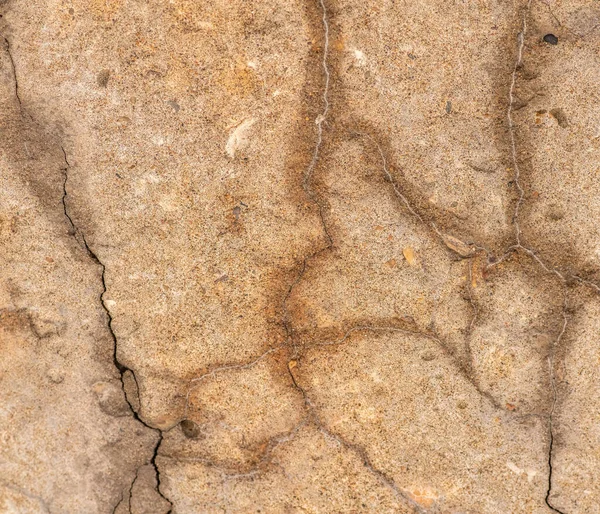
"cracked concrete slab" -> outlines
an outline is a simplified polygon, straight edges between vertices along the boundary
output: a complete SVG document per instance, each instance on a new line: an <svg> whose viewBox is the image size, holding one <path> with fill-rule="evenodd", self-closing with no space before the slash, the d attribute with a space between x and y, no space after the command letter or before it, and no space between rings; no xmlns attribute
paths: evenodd
<svg viewBox="0 0 600 514"><path fill-rule="evenodd" d="M363 449L375 467L387 475L407 500L426 512L459 512L466 504L474 512L545 512L544 496L547 486L545 471L547 462L545 448L547 435L544 420L537 417L526 417L498 409L463 376L438 342L419 335L393 331L364 329L355 332L341 344L319 346L307 351L297 367L297 381L305 391L324 425L345 440Z"/></svg>
<svg viewBox="0 0 600 514"><path fill-rule="evenodd" d="M238 1L72 0L0 1L0 239L0 367L0 512L149 514L338 512L471 514L522 513L600 514L598 435L598 193L598 39L600 7L590 0L365 1L347 0Z"/></svg>

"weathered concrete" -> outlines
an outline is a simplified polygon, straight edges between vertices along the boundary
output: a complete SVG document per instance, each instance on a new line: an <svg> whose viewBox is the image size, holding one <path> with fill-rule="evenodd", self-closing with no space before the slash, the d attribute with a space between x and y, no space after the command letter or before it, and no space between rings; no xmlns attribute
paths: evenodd
<svg viewBox="0 0 600 514"><path fill-rule="evenodd" d="M572 0L385 1L329 0L256 1L120 0L81 2L8 0L1 3L0 144L0 343L3 353L0 381L0 512L137 514L237 512L544 513L583 514L600 512L598 414L600 407L597 343L600 287L598 109L600 9L595 2Z"/></svg>

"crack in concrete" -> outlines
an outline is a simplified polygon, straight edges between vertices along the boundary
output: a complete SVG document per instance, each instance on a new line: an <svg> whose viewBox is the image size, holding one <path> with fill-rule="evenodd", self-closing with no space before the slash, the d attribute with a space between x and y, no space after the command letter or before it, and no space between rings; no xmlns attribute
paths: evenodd
<svg viewBox="0 0 600 514"><path fill-rule="evenodd" d="M329 29L328 12L324 0L318 0L322 12L323 36L324 40L322 66L325 81L322 94L323 104L323 110L317 117L315 121L317 128L317 138L311 160L305 172L303 180L303 188L310 201L317 207L322 228L327 240L327 244L303 259L300 271L290 286L283 300L283 323L288 337L285 345L291 344L293 351L292 359L297 357L297 348L287 306L288 301L295 287L302 279L306 271L308 261L333 247L334 241L328 229L324 214L324 207L312 187L311 183L314 170L318 162L323 139L323 129L322 125L326 120L329 109L329 93L330 75L328 62L329 48ZM341 437L330 432L320 421L304 389L299 386L291 370L291 366L287 366L293 385L303 396L305 405L311 418L321 432L337 440L341 445L359 455L367 469L374 474L388 487L405 502L420 512L420 507L415 502L405 495L387 475L373 466L365 451L347 442ZM293 439L300 429L307 422L305 418L286 435L277 437L273 445L269 444L267 450L260 462L264 465L275 448L284 443ZM247 364L221 366L193 380L199 381L218 372L233 369L243 369L251 367L277 349L273 348ZM233 475L228 479L239 478L246 478L260 472L259 468L248 473Z"/></svg>
<svg viewBox="0 0 600 514"><path fill-rule="evenodd" d="M107 325L113 344L113 363L119 374L124 397L135 420L147 428L157 433L158 437L157 442L152 449L153 454L149 462L154 468L157 484L155 490L171 506L167 514L172 511L172 503L160 490L161 483L160 478L160 472L156 463L159 449L163 439L163 430L152 426L142 419L132 403L127 396L124 376L126 372L130 372L137 383L134 371L121 363L118 357L118 341L112 326L113 318L104 298L104 296L107 292L106 275L106 266L98 257L87 242L84 234L75 224L67 206L67 199L68 193L67 189L68 173L70 166L64 146L60 146L63 153L65 163L62 202L65 216L69 223L70 229L70 233L85 250L90 258L101 270L101 275L102 291L100 294L100 302L108 320ZM137 477L139 469L137 469L134 481Z"/></svg>
<svg viewBox="0 0 600 514"><path fill-rule="evenodd" d="M322 95L323 109L316 119L317 131L317 137L312 157L303 177L303 188L308 198L317 207L321 226L327 240L327 244L303 259L300 271L291 285L283 300L283 323L293 350L294 358L297 354L297 348L293 332L293 328L289 319L289 312L287 307L288 301L295 287L302 279L306 271L308 262L333 247L334 242L324 217L324 207L312 186L312 177L318 162L323 141L323 124L326 120L329 109L329 97L330 75L328 60L329 54L329 23L327 7L324 0L318 0L322 15L321 19L323 28L323 56L321 64L323 71L324 83Z"/></svg>
<svg viewBox="0 0 600 514"><path fill-rule="evenodd" d="M557 401L556 385L554 374L554 349L560 344L568 325L567 311L568 279L573 279L600 292L599 286L575 274L564 275L558 270L547 266L535 251L523 245L521 238L522 231L519 221L519 213L525 198L525 192L520 182L520 172L514 122L512 116L517 75L522 63L528 15L533 0L529 0L518 37L517 59L512 73L509 94L508 120L514 173L514 180L518 193L513 218L515 228L516 244L511 246L500 259L490 264L488 250L480 245L471 244L476 250L485 252L490 267L498 264L514 251L521 250L529 255L546 271L555 275L565 286L565 298L563 308L563 325L548 357L553 393L553 399L549 419L550 442L548 463L549 467L548 488L545 501L549 508L558 513L565 514L550 504L552 484L552 454L554 439L552 420ZM285 296L283 304L283 317L288 339L285 344L273 347L248 363L219 366L192 380L186 396L185 414L187 415L189 394L204 379L229 370L250 368L271 354L284 348L288 342L292 344L295 358L297 354L292 324L289 320L287 303L296 285L302 280L309 261L321 253L333 247L334 243L325 220L324 207L311 184L314 171L318 163L323 139L323 126L329 110L329 89L330 75L328 63L329 41L329 30L328 13L324 0L318 0L322 11L324 38L322 67L325 84L323 92L323 110L315 121L317 128L317 139L312 157L304 176L303 187L308 197L317 207L327 244L304 259L300 270ZM104 299L107 288L105 278L106 268L89 246L83 233L76 227L67 207L67 187L69 164L65 150L61 145L65 162L62 203L64 214L69 223L71 235L82 245L94 263L100 266L103 289L99 299L108 318L108 326L114 344L113 362L119 372L124 395L135 419L150 429L158 432L159 437L150 462L154 467L158 484L156 490L161 497L169 501L160 491L160 474L155 461L163 438L163 431L149 425L141 419L126 395L123 378L125 372L130 371L135 379L135 373L118 361L118 342L112 327L112 317ZM365 466L404 499L418 509L419 506L406 497L393 481L381 471L373 467L364 449L346 441L323 426L306 393L297 383L290 368L290 375L294 385L303 395L309 415L322 433L332 438L361 457ZM425 225L429 225L438 236L444 240L444 236L435 223L426 221L411 205L399 188L387 166L387 160L379 143L369 134L360 134L375 144L382 160L384 173L395 193L412 215ZM380 331L387 330L397 331L425 337L438 343L444 351L449 352L446 346L436 335L390 327L358 326L349 329L339 341L317 343L313 346L341 344L355 331L366 330ZM308 423L308 416L289 432L270 440L264 455L256 466L264 466L275 448L293 439L299 430ZM22 115L26 114L21 101L15 66L8 39L4 38L14 75L16 96ZM469 290L470 303L474 311L469 327L471 331L477 319L478 311ZM131 512L131 492L138 475L138 470L129 490L129 509ZM229 479L244 478L250 475L246 474L229 475ZM470 277L472 273L472 265L468 268ZM480 393L487 397L488 393L483 393L475 386ZM488 398L496 406L496 401Z"/></svg>
<svg viewBox="0 0 600 514"><path fill-rule="evenodd" d="M157 484L156 491L171 507L168 512L172 512L172 503L160 492L160 473L156 464L156 459L163 436L162 431L151 426L142 420L127 397L123 376L126 371L130 371L135 378L134 372L121 364L117 357L117 339L112 327L112 316L104 301L104 295L107 291L105 278L106 268L89 246L82 231L77 228L67 206L67 193L68 171L70 166L65 149L58 136L51 134L52 138L56 140L62 152L65 165L62 169L64 176L62 187L63 191L61 201L64 215L69 225L69 235L73 236L79 245L83 247L91 260L101 268L102 291L100 295L100 303L108 318L107 326L113 341L113 362L120 374L121 385L125 399L132 413L134 419L149 429L158 432L159 437L155 446L152 450L153 454L150 462L155 469ZM22 118L26 118L46 132L43 126L30 114L24 108L19 92L19 84L15 61L12 54L10 42L6 37L2 36L7 54L10 60L14 83L14 92ZM136 469L136 478L138 472Z"/></svg>
<svg viewBox="0 0 600 514"><path fill-rule="evenodd" d="M112 327L113 318L105 302L104 298L107 288L105 277L106 267L99 259L97 255L88 244L82 231L78 229L69 211L67 204L68 191L67 190L68 174L70 166L66 152L58 137L52 133L52 138L56 140L62 152L65 165L62 169L64 176L62 187L63 191L61 201L64 215L69 225L69 235L73 236L79 245L83 247L91 260L101 268L102 291L100 295L100 302L108 320L107 326L113 341L113 362L120 374L120 379L124 397L135 420L147 428L158 433L158 441L152 450L153 454L150 463L154 467L157 481L156 491L171 507L168 512L172 512L172 503L163 494L160 490L160 473L156 464L156 460L163 435L161 430L150 425L141 418L128 398L125 390L124 373L128 371L135 377L135 372L120 363L117 356L118 348L117 339ZM43 129L42 125L35 120L24 108L19 92L19 85L15 62L11 50L10 42L6 37L2 36L11 65L15 87L15 95L22 116L28 118L35 124ZM136 469L136 479L138 473Z"/></svg>
<svg viewBox="0 0 600 514"><path fill-rule="evenodd" d="M288 366L288 371L294 386L298 390L302 396L309 416L316 427L322 434L331 438L338 442L343 447L355 454L360 458L365 468L372 474L377 477L379 481L393 492L395 496L401 500L406 505L414 510L415 512L422 513L426 512L422 507L399 488L395 481L391 478L383 471L374 466L366 451L358 445L350 442L340 435L335 433L326 427L321 421L312 402L305 389L300 386L293 374L292 369Z"/></svg>
<svg viewBox="0 0 600 514"><path fill-rule="evenodd" d="M132 514L131 505L132 496L133 488L138 478L139 472L139 468L138 468L135 475L134 479L131 484L128 493L128 510L130 514Z"/></svg>
<svg viewBox="0 0 600 514"><path fill-rule="evenodd" d="M220 365L191 380L186 396L183 419L187 418L189 406L189 397L194 388L199 386L201 381L226 371L248 369L252 367L274 352L291 347L293 352L293 359L297 354L297 348L287 306L288 301L295 287L301 280L307 268L307 262L333 246L333 239L328 229L324 216L324 207L313 189L311 184L313 173L317 165L323 140L323 124L326 120L329 109L329 93L330 75L328 62L329 48L329 29L328 12L324 0L318 0L322 15L321 19L323 28L323 57L321 64L323 71L324 83L322 96L323 108L315 120L317 128L317 135L315 145L311 159L305 171L303 179L303 189L308 198L316 207L327 244L303 259L298 273L285 294L282 304L282 321L287 337L285 343L269 349L251 361L244 363L236 363ZM292 438L284 436L275 437L285 439L273 446L270 440L267 445L267 449L257 465L264 464L275 447ZM247 473L232 475L230 476L240 478L249 476L261 471L257 469ZM291 432L295 434L306 422L304 418ZM217 467L207 459L198 459L211 467ZM294 377L290 374L295 385ZM177 426L173 425L169 430ZM169 456L165 458L174 458Z"/></svg>
<svg viewBox="0 0 600 514"><path fill-rule="evenodd" d="M122 491L121 490L121 495L119 500L118 502L113 508L111 512L111 514L115 514L120 505L122 504L124 500L124 496Z"/></svg>
<svg viewBox="0 0 600 514"><path fill-rule="evenodd" d="M273 452L280 446L288 442L292 442L302 428L308 424L310 420L309 416L307 415L289 431L271 438L268 441L265 449L261 458L248 472L242 473L224 474L226 480L233 480L249 478L260 474L262 469L271 462Z"/></svg>
<svg viewBox="0 0 600 514"><path fill-rule="evenodd" d="M323 57L322 64L325 83L322 97L324 107L322 113L316 118L317 130L317 139L311 160L306 170L303 181L303 188L310 201L317 207L322 227L328 243L302 260L300 271L288 289L283 302L283 320L288 338L285 344L270 349L251 361L243 364L231 364L219 366L192 380L193 384L222 372L237 369L249 369L274 352L291 343L293 350L292 360L298 358L298 349L295 341L293 328L289 318L287 303L295 287L302 279L306 271L308 262L335 245L325 220L324 207L312 187L312 177L318 162L323 140L323 127L329 108L329 92L330 74L328 64L329 36L329 25L326 5L323 0L319 0L322 12L322 19L324 34ZM292 371L292 366L287 367L294 386L302 395L310 417L321 432L357 454L362 460L366 468L413 508L421 512L422 508L398 488L394 481L383 472L374 467L365 450L345 440L325 427L320 420L306 392L297 382ZM509 412L501 407L491 394L483 391L460 362L452 355L447 346L437 335L395 327L373 326L357 326L349 329L340 340L316 343L307 347L334 345L343 343L353 332L366 330L377 331L395 331L424 337L435 342L457 367L461 374L477 391L481 396L489 401L494 408ZM353 132L357 135L366 138L376 146L382 162L383 171L386 179L392 186L395 194L411 214L422 224L432 229L447 247L446 235L440 231L435 222L425 220L413 207L402 192L388 168L386 157L380 144L369 133ZM232 478L246 478L260 473L259 465L268 462L270 453L267 449L254 469L242 474L228 475ZM467 245L478 252L485 252L489 265L491 252L481 245L471 243ZM274 438L276 442L272 449L292 439L293 435ZM471 330L479 314L470 295L470 300L474 313L469 326ZM512 253L510 249L499 259L495 259L492 264L497 265ZM299 429L306 421L304 420L290 432L295 435ZM186 396L185 416L187 413L189 396L192 386ZM522 47L519 49L519 64L521 59ZM204 459L200 459L205 463L214 465ZM532 252L519 244L525 251Z"/></svg>
<svg viewBox="0 0 600 514"><path fill-rule="evenodd" d="M138 478L139 468L136 471L135 476L128 489L128 499L127 497L128 505L128 510L129 514L132 514L131 507L132 492L134 485ZM122 491L121 493L121 497L119 501L112 510L112 514L115 514L117 510L125 500L125 498Z"/></svg>
<svg viewBox="0 0 600 514"><path fill-rule="evenodd" d="M309 197L319 208L319 212L321 212L321 205L317 197L312 189L311 182L313 173L318 161L321 147L323 140L323 130L322 123L326 120L329 109L329 93L330 75L328 62L329 50L329 26L327 9L324 0L318 0L322 11L323 37L323 57L322 62L323 74L325 81L322 94L323 106L323 111L317 117L315 121L317 128L317 139L311 160L306 170L303 180L303 187L306 193ZM326 225L323 223L325 232L329 236ZM331 237L329 237L330 243L332 243Z"/></svg>
<svg viewBox="0 0 600 514"><path fill-rule="evenodd" d="M562 329L550 350L548 357L548 363L553 395L551 408L548 423L549 437L548 460L548 466L549 470L548 477L548 487L545 499L546 505L555 512L562 514L567 514L555 507L550 502L550 497L552 493L553 456L554 437L553 424L553 417L557 401L557 393L554 372L554 353L556 348L559 344L567 328L568 322L567 312L568 306L568 294L567 287L565 284L565 294L562 313L563 317L563 322Z"/></svg>
<svg viewBox="0 0 600 514"><path fill-rule="evenodd" d="M515 230L516 244L509 248L508 253L513 249L520 249L529 255L547 272L555 274L564 285L563 320L562 329L550 350L548 358L550 381L552 389L552 403L548 419L549 444L548 449L548 488L544 499L547 506L552 510L560 514L566 514L550 504L550 497L552 493L553 453L554 444L553 417L557 401L556 385L554 373L554 350L561 340L567 328L568 320L567 316L568 284L567 278L558 270L547 266L535 251L523 245L521 239L522 232L519 221L519 212L525 196L525 192L520 182L521 173L518 161L518 154L514 123L512 115L515 98L514 92L516 85L518 72L522 65L525 42L527 31L527 19L530 13L532 0L528 0L527 6L523 15L521 30L518 34L517 58L513 69L509 91L509 103L507 112L511 149L512 160L514 171L513 183L516 185L519 196L516 203L513 218L513 223ZM583 279L579 279L583 283L587 283Z"/></svg>
<svg viewBox="0 0 600 514"><path fill-rule="evenodd" d="M324 252L334 247L334 241L326 223L324 213L324 207L312 187L312 178L314 170L318 162L320 152L323 141L323 123L326 119L329 109L329 97L330 75L328 60L329 54L329 19L327 7L324 0L318 0L322 12L323 36L324 40L322 65L325 81L322 96L324 108L322 112L315 121L317 125L317 139L312 158L303 178L303 188L308 197L318 209L321 225L327 240L327 244L304 259L299 274L291 285L283 301L284 324L293 348L292 360L297 357L297 347L294 339L293 328L288 318L287 303L295 287L302 279L306 271L307 262ZM335 436L328 430L321 423L305 390L299 386L293 374L291 366L287 366L293 385L303 395L305 406L317 426L323 433L327 433L334 437L345 447L352 450L361 457L366 468L375 475L388 487L401 497L403 501L415 508L420 510L419 506L399 490L396 484L381 471L373 467L364 450L358 453L358 448L338 436Z"/></svg>

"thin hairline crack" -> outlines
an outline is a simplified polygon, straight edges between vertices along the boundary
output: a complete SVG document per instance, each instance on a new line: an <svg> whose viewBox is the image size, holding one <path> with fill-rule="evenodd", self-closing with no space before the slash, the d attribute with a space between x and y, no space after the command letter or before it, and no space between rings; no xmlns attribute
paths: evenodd
<svg viewBox="0 0 600 514"><path fill-rule="evenodd" d="M321 64L323 71L324 84L322 96L323 108L315 120L317 127L317 136L313 153L303 178L303 188L308 198L317 208L321 225L327 241L326 245L312 253L303 259L298 273L288 289L283 300L283 322L287 335L287 340L284 346L292 349L292 361L299 356L292 327L289 318L287 304L296 286L302 279L306 271L308 262L334 246L334 242L324 217L324 207L312 186L312 177L319 160L321 148L323 141L323 124L327 119L327 115L329 111L329 97L330 75L328 59L329 55L329 21L327 8L324 0L319 0L319 4L322 14L321 18L323 29L323 57ZM340 436L333 433L322 424L306 392L297 382L292 372L292 366L288 365L288 371L293 385L301 394L310 419L319 431L331 438L360 457L365 467L407 504L420 512L420 506L400 490L393 480L384 473L373 466L365 451L346 441ZM220 372L235 369L246 369L255 365L281 347L275 347L265 352L247 364L236 364L220 366L192 380L192 382L199 382ZM306 422L305 418L288 433L278 439L275 447L292 440ZM261 462L268 458L270 451L264 454ZM189 398L190 389L186 396L186 412ZM236 477L243 478L250 475L245 473ZM257 468L252 474L260 472Z"/></svg>
<svg viewBox="0 0 600 514"><path fill-rule="evenodd" d="M567 311L568 305L568 280L558 269L548 267L533 249L523 246L521 236L522 232L519 220L520 211L526 193L520 181L521 174L519 164L518 151L513 116L514 94L516 86L518 72L522 65L525 40L527 33L527 19L530 13L532 0L528 0L527 6L523 15L521 29L517 37L517 55L511 77L511 82L509 87L507 117L511 149L512 162L514 171L513 182L516 186L518 195L513 216L516 244L510 247L507 252L520 249L532 257L537 264L545 271L555 275L562 283L564 287L564 295L562 312L563 322L561 330L549 351L548 361L550 380L552 391L552 399L550 411L548 415L548 431L549 435L548 454L548 486L544 501L551 510L560 514L566 514L549 503L552 492L553 454L554 441L553 416L556 408L557 400L556 380L554 373L554 353L565 333L568 323ZM570 276L568 278L575 278L585 284L586 280Z"/></svg>
<svg viewBox="0 0 600 514"><path fill-rule="evenodd" d="M306 194L317 207L324 232L328 241L327 245L304 259L302 268L284 298L284 324L288 330L288 339L293 344L293 331L288 319L287 302L294 288L301 280L306 270L307 262L322 252L331 248L334 243L327 226L324 215L324 207L312 187L312 176L319 159L323 138L323 129L322 124L326 119L329 109L329 100L328 96L330 75L327 61L329 46L329 28L327 12L324 0L319 0L323 12L324 40L323 65L325 81L323 96L324 109L315 121L317 128L317 140L312 158L305 174L303 183ZM564 321L562 330L552 348L559 344L567 328L566 304L567 292L567 278L560 271L550 268L539 258L535 252L521 244L521 229L519 223L519 211L526 195L520 182L520 171L518 167L516 141L512 116L513 96L518 69L521 64L526 30L526 13L523 22L523 28L518 37L518 57L513 71L509 97L508 117L515 174L515 183L520 195L515 207L513 222L515 226L517 244L509 248L508 252L520 249L530 255L544 270L554 274L565 284L565 304L563 310ZM104 295L107 291L105 279L106 268L89 246L84 235L76 226L70 215L67 203L67 187L69 164L65 150L61 145L66 165L64 176L62 204L65 216L69 223L72 234L83 247L94 262L101 267L103 290L100 296L100 300L108 318L108 326L114 342L114 363L121 376L122 387L124 373L130 370L135 379L134 372L120 363L117 356L117 339L112 327L112 316L104 301ZM267 351L248 364L228 365L216 368L193 380L194 384L206 377L219 372L250 367L282 347L278 346ZM551 485L552 463L552 417L556 402L556 387L553 371L553 354L548 357L551 374L551 379L554 395L550 417L550 468L549 487L546 502L555 512L560 512L548 503ZM140 419L126 395L125 396L135 418L146 426L154 430L160 430L150 426ZM572 277L580 282L598 290L598 286L574 274ZM15 71L15 95L23 113L18 84ZM152 459L159 479L158 470L154 462L162 439L162 431ZM14 63L7 40L5 40L14 72ZM411 207L400 193L409 210L423 221L419 215L413 211ZM472 328L477 316L476 306L472 305L475 310L471 324ZM376 143L386 168L385 158L379 145ZM532 1L529 0L527 6L528 12Z"/></svg>

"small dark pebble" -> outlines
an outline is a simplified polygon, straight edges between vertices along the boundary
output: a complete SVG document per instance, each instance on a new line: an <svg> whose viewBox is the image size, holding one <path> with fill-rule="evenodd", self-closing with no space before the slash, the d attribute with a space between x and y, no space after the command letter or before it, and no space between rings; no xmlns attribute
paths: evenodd
<svg viewBox="0 0 600 514"><path fill-rule="evenodd" d="M551 34L547 34L543 37L543 41L552 45L557 45L558 43L558 39L555 35Z"/></svg>
<svg viewBox="0 0 600 514"><path fill-rule="evenodd" d="M97 82L99 86L104 88L107 87L110 77L110 71L108 70L103 70L98 73L97 78Z"/></svg>
<svg viewBox="0 0 600 514"><path fill-rule="evenodd" d="M447 100L445 109L447 114L450 114L452 111L452 105L451 101L448 101Z"/></svg>
<svg viewBox="0 0 600 514"><path fill-rule="evenodd" d="M169 100L167 103L175 112L179 112L180 108L180 106L177 102L173 100Z"/></svg>
<svg viewBox="0 0 600 514"><path fill-rule="evenodd" d="M191 420L187 419L182 421L181 421L180 425L183 433L187 438L193 439L197 439L200 435L200 429L197 424Z"/></svg>

